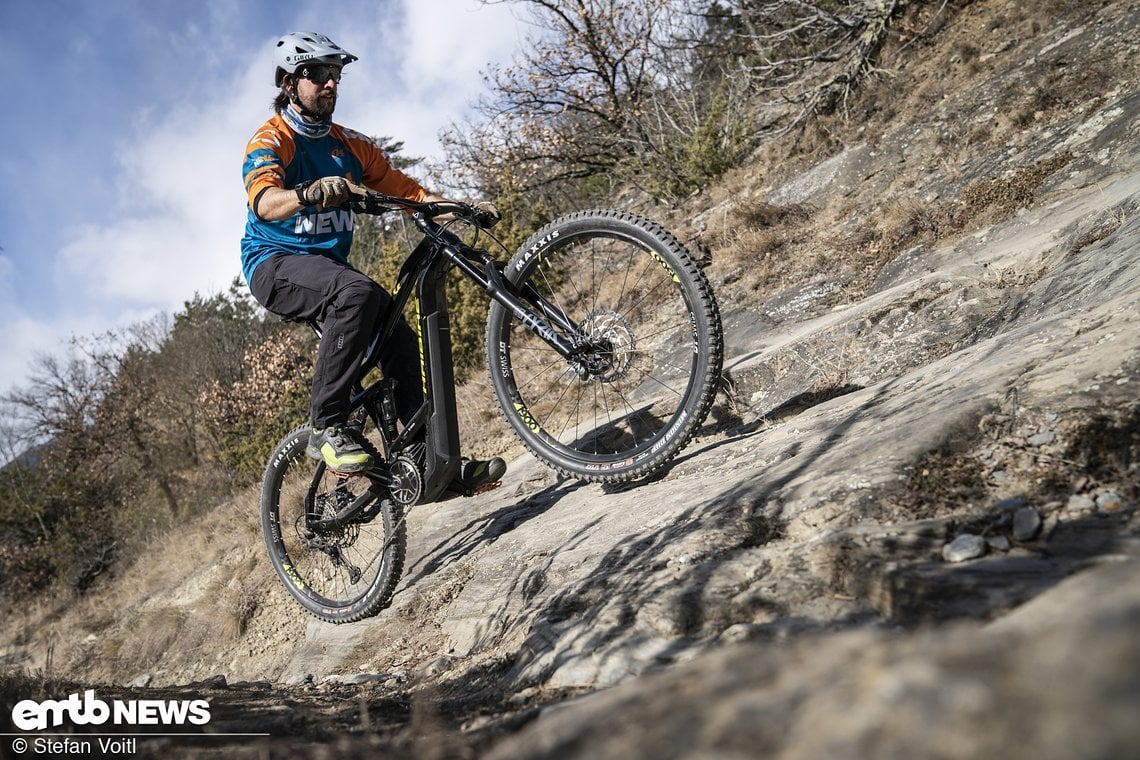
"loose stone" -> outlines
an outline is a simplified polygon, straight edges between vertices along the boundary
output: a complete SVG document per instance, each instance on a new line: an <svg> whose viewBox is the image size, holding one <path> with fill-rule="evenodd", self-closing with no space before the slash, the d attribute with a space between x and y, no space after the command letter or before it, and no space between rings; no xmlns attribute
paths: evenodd
<svg viewBox="0 0 1140 760"><path fill-rule="evenodd" d="M1042 523L1041 518L1036 509L1032 507L1023 507L1014 513L1012 533L1014 541L1022 542L1031 540L1037 535Z"/></svg>
<svg viewBox="0 0 1140 760"><path fill-rule="evenodd" d="M1120 496L1113 492L1104 492L1097 497L1096 502L1097 509L1104 511L1118 511L1122 509L1124 505Z"/></svg>
<svg viewBox="0 0 1140 760"><path fill-rule="evenodd" d="M995 551L1004 552L1009 551L1011 547L1011 542L1005 535L997 535L988 536L986 540L989 548Z"/></svg>
<svg viewBox="0 0 1140 760"><path fill-rule="evenodd" d="M1095 507L1095 502L1089 496L1082 494L1073 494L1068 500L1066 507L1067 511L1092 511Z"/></svg>
<svg viewBox="0 0 1140 760"><path fill-rule="evenodd" d="M983 537L972 534L961 534L951 542L943 547L943 557L946 561L955 563L977 558L983 556L987 549L987 542Z"/></svg>

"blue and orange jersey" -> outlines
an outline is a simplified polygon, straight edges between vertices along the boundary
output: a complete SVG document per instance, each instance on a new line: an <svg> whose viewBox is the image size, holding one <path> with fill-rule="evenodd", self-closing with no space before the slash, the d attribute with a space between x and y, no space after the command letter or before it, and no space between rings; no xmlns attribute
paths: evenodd
<svg viewBox="0 0 1140 760"><path fill-rule="evenodd" d="M421 200L428 194L418 183L393 167L381 148L369 137L334 123L325 137L313 138L296 135L282 116L278 113L258 129L247 145L243 171L248 203L247 222L241 245L242 270L247 282L260 262L278 253L321 254L347 264L353 234L354 216L351 210L308 206L287 220L271 221L260 219L253 211L255 200L267 187L292 188L299 184L329 176L343 176L352 182L391 195Z"/></svg>

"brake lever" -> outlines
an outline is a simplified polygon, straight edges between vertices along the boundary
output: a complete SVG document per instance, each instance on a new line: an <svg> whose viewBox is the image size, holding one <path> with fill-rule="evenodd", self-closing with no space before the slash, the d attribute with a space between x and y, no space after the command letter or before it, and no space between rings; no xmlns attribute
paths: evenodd
<svg viewBox="0 0 1140 760"><path fill-rule="evenodd" d="M479 228L488 230L495 226L499 219L493 212L474 206L470 206L472 219Z"/></svg>
<svg viewBox="0 0 1140 760"><path fill-rule="evenodd" d="M449 202L449 205L455 206L455 211L450 212L454 218L460 219L467 222L480 229L490 229L498 220L494 214L475 205L464 202Z"/></svg>
<svg viewBox="0 0 1140 760"><path fill-rule="evenodd" d="M348 205L354 212L375 215L380 215L394 209L386 202L386 198L369 193L361 197L355 198L350 201Z"/></svg>
<svg viewBox="0 0 1140 760"><path fill-rule="evenodd" d="M348 208L355 212L362 213L367 212L370 208L369 201L371 200L368 195L361 197L351 197L339 207L342 208ZM320 204L323 200L323 191L317 188L313 192L312 198L314 204ZM377 213L374 210L370 213Z"/></svg>

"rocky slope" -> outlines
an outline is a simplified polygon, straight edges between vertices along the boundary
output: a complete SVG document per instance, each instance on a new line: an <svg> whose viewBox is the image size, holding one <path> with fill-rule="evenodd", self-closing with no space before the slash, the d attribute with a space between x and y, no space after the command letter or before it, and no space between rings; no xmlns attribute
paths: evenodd
<svg viewBox="0 0 1140 760"><path fill-rule="evenodd" d="M885 198L906 198L932 213L961 197L984 209L959 234L905 249L868 278L841 266L764 299L726 298L727 391L700 437L657 479L619 490L560 480L531 459L517 458L498 492L412 510L408 568L392 606L370 621L337 627L307 620L267 575L250 499L222 507L182 540L197 543L195 568L165 568L157 556L109 591L121 600L148 589L139 605L86 601L82 613L29 614L6 654L42 668L50 656L67 677L117 693L206 696L214 706L213 730L268 730L272 737L144 746L143 753L248 753L365 751L419 756L558 757L1124 757L1140 753L1140 514L1140 75L1135 64L1140 13L1125 3L1104 3L1038 29L992 22L1023 9L1017 3L981 2L957 19L961 39L983 40L977 86L943 94L918 118L865 138L767 185L739 180L734 192L697 200L671 223L694 239L730 222L743 202L811 211L812 224L850 240ZM1059 113L1046 104L1009 138L964 149L946 136L1009 119L1009 93L1049 72L1080 65L1112 72L1093 99ZM751 287L745 261L722 262L711 239L710 275L726 294Z"/></svg>

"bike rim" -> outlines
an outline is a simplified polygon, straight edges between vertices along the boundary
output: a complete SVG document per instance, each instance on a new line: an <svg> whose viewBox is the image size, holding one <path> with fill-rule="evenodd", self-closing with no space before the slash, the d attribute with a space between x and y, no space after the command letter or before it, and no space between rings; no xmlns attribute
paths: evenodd
<svg viewBox="0 0 1140 760"><path fill-rule="evenodd" d="M277 501L278 558L283 574L297 594L310 602L317 610L347 614L358 607L365 607L390 570L390 538L394 528L389 511L374 497L368 502L362 515L350 524L331 529L313 530L311 526L315 521L327 518L368 490L369 480L362 476L343 477L307 457L301 449L290 459L281 480Z"/></svg>
<svg viewBox="0 0 1140 760"><path fill-rule="evenodd" d="M592 231L566 237L527 267L523 277L592 341L586 368L572 366L547 344L506 314L500 354L509 358L502 370L509 383L510 402L530 435L584 467L602 469L633 464L669 444L685 428L695 390L702 378L700 334L695 317L694 298L672 264L636 239L617 233Z"/></svg>

